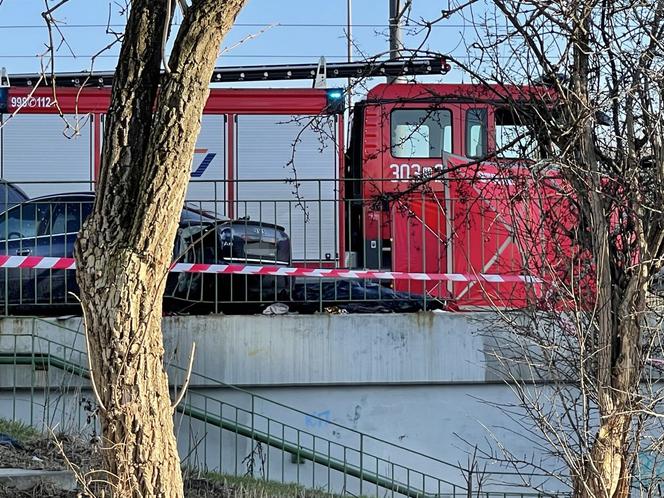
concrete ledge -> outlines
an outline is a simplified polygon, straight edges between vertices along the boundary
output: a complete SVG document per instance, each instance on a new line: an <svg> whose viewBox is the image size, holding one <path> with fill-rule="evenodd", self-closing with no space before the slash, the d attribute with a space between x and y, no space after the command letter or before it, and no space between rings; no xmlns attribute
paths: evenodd
<svg viewBox="0 0 664 498"><path fill-rule="evenodd" d="M74 491L77 489L75 477L70 471L56 471L36 470L9 468L2 468L0 471L0 484L6 487L23 491L28 490L40 485L46 485L57 490L66 491Z"/></svg>
<svg viewBox="0 0 664 498"><path fill-rule="evenodd" d="M356 314L334 315L327 314L268 316L229 316L169 317L164 319L164 336L166 351L172 352L173 364L187 365L192 342L197 344L194 371L230 384L255 386L302 385L449 383L487 382L492 376L486 368L486 330L496 318L493 314L434 313L429 312L406 314ZM192 379L192 383L199 383L200 379Z"/></svg>
<svg viewBox="0 0 664 498"><path fill-rule="evenodd" d="M167 364L187 365L193 341L198 345L193 371L214 379L238 386L350 385L385 385L443 383L481 383L499 381L489 364L493 343L488 342L489 331L501 328L493 313L447 313L422 312L407 314L325 314L272 316L246 315L171 316L163 319L163 329ZM43 351L83 365L86 359L77 352L85 350L79 318L54 319L7 318L0 320L0 349L6 351ZM0 370L0 385L8 382L23 385L21 381L15 379L16 372ZM206 379L192 378L192 387L209 385ZM33 381L26 373L24 381ZM17 339L15 334L25 334Z"/></svg>

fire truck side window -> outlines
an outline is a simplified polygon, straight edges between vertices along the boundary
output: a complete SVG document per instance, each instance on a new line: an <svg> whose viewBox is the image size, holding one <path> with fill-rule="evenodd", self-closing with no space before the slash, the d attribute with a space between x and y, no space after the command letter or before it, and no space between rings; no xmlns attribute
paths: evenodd
<svg viewBox="0 0 664 498"><path fill-rule="evenodd" d="M452 141L451 112L447 110L433 109L402 109L391 112L391 149L393 157L414 158L440 158L443 152L452 152Z"/></svg>
<svg viewBox="0 0 664 498"><path fill-rule="evenodd" d="M470 158L480 158L486 156L487 152L487 113L486 109L473 108L466 111L466 135L465 139L466 145L466 156Z"/></svg>
<svg viewBox="0 0 664 498"><path fill-rule="evenodd" d="M497 156L506 159L513 159L524 158L537 159L538 153L538 148L535 140L526 125L520 117L509 109L501 108L495 110L496 134L496 148Z"/></svg>

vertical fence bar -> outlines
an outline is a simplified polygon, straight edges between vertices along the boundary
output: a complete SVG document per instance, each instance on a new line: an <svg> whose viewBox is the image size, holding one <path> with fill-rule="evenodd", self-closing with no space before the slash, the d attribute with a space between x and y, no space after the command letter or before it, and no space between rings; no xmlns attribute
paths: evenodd
<svg viewBox="0 0 664 498"><path fill-rule="evenodd" d="M186 457L188 461L191 457L191 455L193 450L192 445L193 425L194 420L190 417L188 421L189 432L187 440L187 450ZM191 405L191 397L189 391L186 395L188 399L190 407ZM184 413L182 413L180 418L184 418Z"/></svg>
<svg viewBox="0 0 664 498"><path fill-rule="evenodd" d="M238 477L238 450L239 452L238 445L238 426L239 428L238 419L238 410L236 406L235 411L235 446L234 450L235 454L235 459L234 457L235 462L234 475Z"/></svg>
<svg viewBox="0 0 664 498"><path fill-rule="evenodd" d="M321 180L317 178L318 201L317 199L318 209L318 245L319 267L322 267L323 255L323 249L322 226L322 220L323 222L322 213L322 203Z"/></svg>
<svg viewBox="0 0 664 498"><path fill-rule="evenodd" d="M300 484L300 450L301 446L300 441L300 430L297 430L297 438L296 463L295 461L296 467L296 481L299 486Z"/></svg>
<svg viewBox="0 0 664 498"><path fill-rule="evenodd" d="M328 440L327 445L328 450L327 451L328 458L327 467L327 490L329 494L331 487L331 461L332 457L331 448L331 442L332 441Z"/></svg>
<svg viewBox="0 0 664 498"><path fill-rule="evenodd" d="M360 468L359 471L360 475L359 482L359 493L361 497L363 490L363 484L364 476L363 472L364 468L363 462L364 464L364 435L360 432L360 443L359 464Z"/></svg>
<svg viewBox="0 0 664 498"><path fill-rule="evenodd" d="M215 313L219 313L219 308L220 302L219 295L219 277L216 275L211 275L210 278L213 278L214 286L214 298L215 300L213 308ZM215 213L218 203L218 199L217 194L218 190L217 185L218 182L215 180L213 185L214 199ZM214 248L215 262L221 261L218 254L218 243L215 241ZM218 240L219 235L215 234L216 240ZM203 301L205 296L202 296Z"/></svg>
<svg viewBox="0 0 664 498"><path fill-rule="evenodd" d="M30 396L30 425L34 425L34 390L36 379L36 375L35 354L34 356L35 348L35 323L34 318L32 322L31 341L31 350L33 353L31 357L31 369Z"/></svg>
<svg viewBox="0 0 664 498"><path fill-rule="evenodd" d="M421 235L422 257L422 272L426 273L429 269L427 264L428 262L427 258L426 229L427 218L426 207L426 200L425 193L422 192L420 201L421 205L422 220L421 221ZM428 287L425 280L422 284L423 306L425 312L427 309L427 301Z"/></svg>
<svg viewBox="0 0 664 498"><path fill-rule="evenodd" d="M424 473L422 473L422 495L423 497L426 493L426 477Z"/></svg>
<svg viewBox="0 0 664 498"><path fill-rule="evenodd" d="M316 458L316 436L312 434L312 452L313 456L312 465L312 478L311 487L314 488L316 487L315 477L316 463L317 459Z"/></svg>
<svg viewBox="0 0 664 498"><path fill-rule="evenodd" d="M284 483L285 481L285 446L285 428L283 422L281 425L282 430L281 433L281 444L282 442L281 449L281 482Z"/></svg>
<svg viewBox="0 0 664 498"><path fill-rule="evenodd" d="M343 449L343 493L346 494L347 492L347 448L344 444Z"/></svg>
<svg viewBox="0 0 664 498"><path fill-rule="evenodd" d="M17 383L17 347L17 342L18 336L15 335L13 338L14 347L13 356L13 365L12 372L13 376L12 389L12 421L16 421L16 415Z"/></svg>
<svg viewBox="0 0 664 498"><path fill-rule="evenodd" d="M207 427L208 423L208 398L204 396L204 416L205 420L204 422ZM205 456L207 456L207 437L204 438L203 447L203 451Z"/></svg>
<svg viewBox="0 0 664 498"><path fill-rule="evenodd" d="M407 486L407 490L409 493L411 489L410 484L410 469L408 468L406 468L406 473L407 477L406 482Z"/></svg>
<svg viewBox="0 0 664 498"><path fill-rule="evenodd" d="M223 466L223 429L220 423L219 432L219 468L221 473L224 473ZM223 411L225 403L221 402L220 405L220 420L222 423L224 419L223 416Z"/></svg>
<svg viewBox="0 0 664 498"><path fill-rule="evenodd" d="M259 217L258 219L260 224L259 229L260 227L259 240L262 245L263 239L262 219L263 213L263 200L259 200ZM259 289L258 300L261 301L263 300L263 278L259 276L258 279L258 285ZM246 281L247 297L247 301L249 301L249 277L247 277ZM259 258L260 264L264 264L263 257L261 254Z"/></svg>
<svg viewBox="0 0 664 498"><path fill-rule="evenodd" d="M267 453L266 458L266 463L267 469L265 475L267 481L271 480L270 479L270 445L267 445L266 449ZM271 419L267 417L267 438L269 442L271 440L270 431L270 425Z"/></svg>
<svg viewBox="0 0 664 498"><path fill-rule="evenodd" d="M4 298L3 307L5 316L9 315L9 304L10 300L9 291L9 269L3 268L2 271L4 278L3 286L4 290ZM8 238L9 228L9 210L6 210L3 215L3 218L5 229L0 235L3 239L4 253L8 255L8 250L9 242ZM4 206L8 207L9 188L4 188ZM0 122L2 122L1 118Z"/></svg>
<svg viewBox="0 0 664 498"><path fill-rule="evenodd" d="M255 418L255 396L251 394L250 400L251 398L251 431L250 450L253 454L254 448L254 444L255 438L254 440Z"/></svg>

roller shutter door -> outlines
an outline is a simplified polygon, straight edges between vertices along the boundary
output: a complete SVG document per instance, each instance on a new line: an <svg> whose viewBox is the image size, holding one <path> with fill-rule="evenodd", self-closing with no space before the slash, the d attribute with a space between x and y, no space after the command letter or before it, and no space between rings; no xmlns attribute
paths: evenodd
<svg viewBox="0 0 664 498"><path fill-rule="evenodd" d="M90 115L66 115L65 119L73 125L78 117L78 134L68 139L73 133L73 129L65 130L66 125L61 117L51 114L18 114L7 122L1 129L0 161L2 177L11 182L25 182L18 185L31 197L70 191L89 191L93 189L92 182L94 170L92 130L92 120Z"/></svg>
<svg viewBox="0 0 664 498"><path fill-rule="evenodd" d="M195 207L222 215L226 215L226 174L225 115L209 115L202 116L201 130L196 143L194 158L192 162L191 178L186 197L187 203Z"/></svg>
<svg viewBox="0 0 664 498"><path fill-rule="evenodd" d="M237 118L236 158L236 215L282 225L291 237L294 260L324 261L337 258L338 225L337 156L336 118L332 116L246 115Z"/></svg>

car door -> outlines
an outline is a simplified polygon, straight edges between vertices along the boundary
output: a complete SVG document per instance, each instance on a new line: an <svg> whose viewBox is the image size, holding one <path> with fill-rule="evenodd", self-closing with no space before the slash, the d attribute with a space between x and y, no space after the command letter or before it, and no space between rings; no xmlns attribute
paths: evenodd
<svg viewBox="0 0 664 498"><path fill-rule="evenodd" d="M46 206L43 220L38 229L36 240L35 255L47 257L69 258L73 256L74 244L82 223L91 212L92 202L85 197L71 196L73 197L55 199ZM38 302L44 304L74 304L78 301L71 293L78 295L78 288L75 277L75 270L47 270L40 270L36 277L37 295Z"/></svg>
<svg viewBox="0 0 664 498"><path fill-rule="evenodd" d="M0 254L7 256L33 256L36 243L37 230L42 217L43 213L35 203L26 202L7 211L0 216ZM34 290L34 270L18 268L3 268L0 274L0 295L2 303L14 305L21 304L33 304L35 295Z"/></svg>

